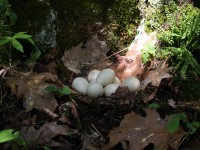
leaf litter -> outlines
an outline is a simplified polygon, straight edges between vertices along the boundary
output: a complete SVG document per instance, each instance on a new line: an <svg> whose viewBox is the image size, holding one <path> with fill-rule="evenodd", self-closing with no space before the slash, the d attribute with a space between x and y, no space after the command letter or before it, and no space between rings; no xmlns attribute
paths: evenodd
<svg viewBox="0 0 200 150"><path fill-rule="evenodd" d="M156 148L169 149L167 148L177 149L182 138L186 132L180 127L176 133L170 134L166 131L166 127L169 118L162 119L155 110L145 109L146 117L142 117L137 113L140 108L142 103L146 101L141 98L138 100L139 93L129 93L126 88L120 88L109 98L104 98L93 100L88 100L91 102L86 102L87 97L82 98L75 93L70 94L75 98L73 102L68 96L55 97L51 92L44 90L49 86L64 87L56 74L56 71L49 71L48 67L41 65L36 65L34 70L42 70L42 73L30 72L26 73L13 70L9 70L9 75L5 76L6 83L11 89L11 94L16 95L19 100L23 99L23 106L26 110L6 120L13 124L18 125L21 133L27 143L31 145L45 145L51 147L56 147L63 146L70 149L78 146L84 149L111 149L116 147L120 142L124 147L124 149L142 149L152 142ZM143 66L141 59L141 50L145 43L144 41L138 41L130 46L129 50L125 56L121 56L118 54L113 55L117 58L118 62L110 67L116 71L117 76L122 80L127 76L132 75L137 77L144 81L141 91L148 90L149 85L158 89L163 79L171 77L168 73L167 62L161 62L155 67L157 61L151 60L150 66ZM65 51L62 60L67 69L77 74L79 73L83 74L88 71L88 68L95 67L100 70L108 67L107 53L109 49L104 41L99 41L98 37L94 36L91 40L81 43L75 47ZM73 136L80 143L74 143L66 138ZM155 35L150 35L148 40L155 39ZM104 139L107 137L111 138L107 144ZM28 114L32 114L25 118L19 117ZM157 91L154 93L149 93L157 95ZM154 97L147 102L156 98ZM56 68L54 63L53 68ZM132 112L133 110L137 112Z"/></svg>
<svg viewBox="0 0 200 150"><path fill-rule="evenodd" d="M136 150L140 150L144 149L147 145L151 143L154 144L154 148L163 149L161 150L168 149L176 149L179 147L180 141L184 136L186 133L181 127L176 133L172 134L168 133L166 127L169 121L169 117L165 117L165 119L162 119L156 111L152 109L145 109L146 115L146 117L143 117L133 112L125 115L124 118L120 124L120 126L110 131L109 135L109 142L104 148L105 150L115 148L116 145L120 143L127 142L126 148L124 149Z"/></svg>
<svg viewBox="0 0 200 150"><path fill-rule="evenodd" d="M35 108L39 110L46 108L52 111L56 111L55 110L58 105L53 93L52 93L44 89L54 83L60 86L61 84L57 77L57 76L54 75L50 73L42 73L38 74L30 73L23 73L12 70L10 73L13 75L9 77L7 77L7 83L6 83L11 89L12 94L16 94L18 98L24 98L23 105L26 109L27 112Z"/></svg>

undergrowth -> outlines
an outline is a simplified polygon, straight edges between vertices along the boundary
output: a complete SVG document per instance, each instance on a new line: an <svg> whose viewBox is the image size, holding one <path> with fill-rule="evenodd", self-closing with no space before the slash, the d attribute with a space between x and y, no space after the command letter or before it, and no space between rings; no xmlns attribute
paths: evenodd
<svg viewBox="0 0 200 150"><path fill-rule="evenodd" d="M196 55L199 51L200 46L199 42L200 26L200 14L199 9L194 7L193 5L188 3L184 3L179 5L172 1L168 3L163 2L163 4L159 5L155 9L152 14L148 14L146 20L146 30L150 32L157 29L158 34L157 36L159 41L159 45L157 48L156 58L170 58L171 64L174 68L174 73L178 73L181 77L185 78L189 76L195 76L200 75L200 70L199 59L198 55Z"/></svg>

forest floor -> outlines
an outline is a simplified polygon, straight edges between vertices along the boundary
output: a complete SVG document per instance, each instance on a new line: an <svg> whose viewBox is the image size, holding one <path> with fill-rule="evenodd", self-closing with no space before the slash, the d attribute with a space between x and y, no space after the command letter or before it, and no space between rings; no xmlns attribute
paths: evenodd
<svg viewBox="0 0 200 150"><path fill-rule="evenodd" d="M92 99L73 90L71 84L74 78L78 76L84 76L88 73L87 69L78 75L71 71L62 68L61 61L53 57L52 53L48 53L30 69L22 63L11 68L7 67L1 66L1 94L0 117L0 130L13 129L20 132L20 138L13 141L4 143L0 145L1 149L85 149L91 150L100 149L125 149L138 150L142 149L149 150L159 149L166 150L175 150L177 149L184 150L188 149L197 150L200 144L199 133L200 90L200 79L196 77L187 80L183 80L175 76L170 75L170 69L167 65L167 61L160 61L152 60L148 67L144 67L136 71L132 71L131 75L137 75L141 82L141 88L136 92L130 92L125 88L118 88L116 92L107 98L103 97ZM121 75L119 67L126 69L134 65L139 65L142 61L136 61L137 57L130 52L124 57L115 54L118 68L114 65L109 66L117 73L120 79L127 77L127 74ZM83 47L79 45L73 49L73 54L65 56L73 58L79 56L75 51ZM98 63L98 69L101 70L105 65L103 61ZM70 58L64 58L72 68L77 64L70 64L70 59ZM84 64L89 60L86 58L80 60ZM135 61L126 61L135 56ZM99 42L97 39L93 44ZM141 56L140 52L137 56ZM108 63L108 58L105 62Z"/></svg>

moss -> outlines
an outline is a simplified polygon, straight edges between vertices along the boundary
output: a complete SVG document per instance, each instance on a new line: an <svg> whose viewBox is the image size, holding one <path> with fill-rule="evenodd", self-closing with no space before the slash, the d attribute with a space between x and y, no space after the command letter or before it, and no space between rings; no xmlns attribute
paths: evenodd
<svg viewBox="0 0 200 150"><path fill-rule="evenodd" d="M90 39L93 35L97 34L101 40L106 40L111 48L112 49L118 49L128 45L133 39L137 27L139 22L139 11L137 7L137 0L97 0L69 0L65 1L61 0L47 0L43 1L35 0L24 1L16 0L10 0L12 7L13 11L17 13L18 19L16 25L13 32L26 31L30 34L34 35L40 31L45 22L51 8L57 12L57 19L54 23L56 27L57 35L57 46L61 49L60 53L63 53L64 50L72 47L83 41ZM113 24L117 24L117 28L112 27Z"/></svg>
<svg viewBox="0 0 200 150"><path fill-rule="evenodd" d="M120 0L116 0L110 8L109 15L109 20L110 24L107 26L106 30L107 36L107 40L111 49L116 50L121 49L125 47L131 43L134 38L134 37L136 34L136 29L139 24L140 16L140 12L137 6L138 5L138 1L136 0L123 0L125 1Z"/></svg>

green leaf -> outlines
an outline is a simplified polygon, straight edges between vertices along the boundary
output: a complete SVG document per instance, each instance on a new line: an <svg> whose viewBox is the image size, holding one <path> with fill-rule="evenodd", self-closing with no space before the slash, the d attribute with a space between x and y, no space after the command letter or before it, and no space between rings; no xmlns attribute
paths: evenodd
<svg viewBox="0 0 200 150"><path fill-rule="evenodd" d="M31 44L35 46L35 45L34 41L30 38L25 39L31 43Z"/></svg>
<svg viewBox="0 0 200 150"><path fill-rule="evenodd" d="M15 23L17 19L17 15L13 12L10 12L9 16L10 22L10 26L13 26Z"/></svg>
<svg viewBox="0 0 200 150"><path fill-rule="evenodd" d="M177 114L177 115L179 115L179 120L187 121L187 117L185 113L179 113L179 114ZM175 115L176 115L176 114Z"/></svg>
<svg viewBox="0 0 200 150"><path fill-rule="evenodd" d="M12 37L5 37L6 39L10 41L10 42L14 40L14 38Z"/></svg>
<svg viewBox="0 0 200 150"><path fill-rule="evenodd" d="M148 105L148 108L152 109L156 109L160 107L157 103L152 103Z"/></svg>
<svg viewBox="0 0 200 150"><path fill-rule="evenodd" d="M4 40L0 40L0 46L1 46L6 44L11 41L8 39L2 39Z"/></svg>
<svg viewBox="0 0 200 150"><path fill-rule="evenodd" d="M13 39L11 42L13 47L23 53L24 52L23 47L16 39Z"/></svg>
<svg viewBox="0 0 200 150"><path fill-rule="evenodd" d="M15 34L16 36L28 33L26 32L19 32Z"/></svg>
<svg viewBox="0 0 200 150"><path fill-rule="evenodd" d="M69 87L68 86L64 86L66 87L63 87L63 89L59 90L60 95L61 94L70 95L71 93L71 91Z"/></svg>
<svg viewBox="0 0 200 150"><path fill-rule="evenodd" d="M19 132L17 131L12 130L14 129L6 129L8 130L4 130L0 131L0 143L7 142L17 138L18 136L19 138Z"/></svg>
<svg viewBox="0 0 200 150"><path fill-rule="evenodd" d="M35 50L31 52L30 59L34 61L35 61L41 56L41 52L37 47Z"/></svg>
<svg viewBox="0 0 200 150"><path fill-rule="evenodd" d="M20 32L16 34L12 37L15 38L24 39L28 39L32 37L31 35L25 34L27 32Z"/></svg>
<svg viewBox="0 0 200 150"><path fill-rule="evenodd" d="M52 85L47 87L44 89L51 92L55 92L59 91L59 88L55 86Z"/></svg>
<svg viewBox="0 0 200 150"><path fill-rule="evenodd" d="M179 121L180 115L178 114L174 114L176 115L171 115L170 118L171 116L170 121L167 125L167 131L170 133L175 133L179 127Z"/></svg>
<svg viewBox="0 0 200 150"><path fill-rule="evenodd" d="M192 122L187 124L187 128L189 128L190 129L189 134L191 134L195 133L200 126L200 122L196 121Z"/></svg>
<svg viewBox="0 0 200 150"><path fill-rule="evenodd" d="M149 61L151 56L155 57L153 56L155 56L155 52L156 52L155 46L152 42L148 42L148 44L143 47L142 52L142 61L144 64Z"/></svg>

